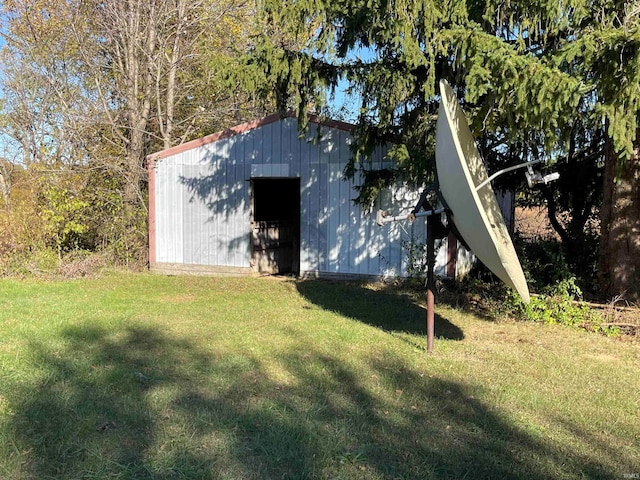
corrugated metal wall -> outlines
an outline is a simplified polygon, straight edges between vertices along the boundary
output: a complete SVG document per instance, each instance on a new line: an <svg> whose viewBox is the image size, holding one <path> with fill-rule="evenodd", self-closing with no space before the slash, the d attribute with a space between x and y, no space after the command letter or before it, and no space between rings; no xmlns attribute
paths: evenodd
<svg viewBox="0 0 640 480"><path fill-rule="evenodd" d="M375 223L375 212L365 213L351 201L357 194L352 187L360 181L357 177L353 182L344 181L342 173L349 156L350 134L345 130L312 124L310 132L300 139L296 119L287 118L156 160L154 168L155 182L155 257L152 261L152 268L161 269L163 264L220 267L247 273L250 266L250 179L261 177L300 177L301 193L301 233L300 270L302 275L407 275L405 242L424 242L424 221L396 223L379 228ZM388 193L377 208L391 208L396 213L411 210L420 192L398 191ZM384 167L382 154L378 153L373 163L374 168ZM447 256L439 255L437 271L442 273Z"/></svg>

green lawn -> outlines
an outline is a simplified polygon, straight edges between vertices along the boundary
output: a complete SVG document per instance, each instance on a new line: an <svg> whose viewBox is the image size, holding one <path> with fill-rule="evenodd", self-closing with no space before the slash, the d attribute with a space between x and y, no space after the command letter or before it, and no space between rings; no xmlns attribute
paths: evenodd
<svg viewBox="0 0 640 480"><path fill-rule="evenodd" d="M156 276L148 274L115 274L99 279L47 282L40 280L0 280L0 478L126 479L441 479L493 479L631 478L640 474L640 345L558 326L489 321L437 304L436 347L432 355L424 352L424 310L406 294L352 284L253 278L237 279Z"/></svg>

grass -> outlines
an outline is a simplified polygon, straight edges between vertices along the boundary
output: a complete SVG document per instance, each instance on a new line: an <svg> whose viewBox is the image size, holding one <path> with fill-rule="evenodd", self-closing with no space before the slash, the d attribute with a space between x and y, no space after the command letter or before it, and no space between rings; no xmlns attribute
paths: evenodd
<svg viewBox="0 0 640 480"><path fill-rule="evenodd" d="M438 304L436 352L424 352L424 311L410 295L371 286L314 281L180 277L125 274L81 281L3 280L0 284L0 478L121 479L330 479L631 478L640 473L640 348L635 344L558 326L488 321Z"/></svg>

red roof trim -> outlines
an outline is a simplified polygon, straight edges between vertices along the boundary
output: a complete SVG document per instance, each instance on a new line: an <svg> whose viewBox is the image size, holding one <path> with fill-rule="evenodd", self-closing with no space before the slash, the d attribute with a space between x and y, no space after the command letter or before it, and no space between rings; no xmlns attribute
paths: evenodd
<svg viewBox="0 0 640 480"><path fill-rule="evenodd" d="M150 162L197 148L201 146L253 130L260 127L279 121L284 118L296 118L295 113L290 111L283 116L278 113L272 114L261 119L241 124L226 130L222 131L194 140L148 155L148 161ZM330 128L333 128L351 132L354 126L344 122L332 120L322 120L318 115L308 115L309 122Z"/></svg>
<svg viewBox="0 0 640 480"><path fill-rule="evenodd" d="M323 119L319 116L310 114L308 116L309 121L318 125L345 131L350 132L354 129L354 125L344 122L336 120L327 119ZM296 117L292 114L291 116Z"/></svg>

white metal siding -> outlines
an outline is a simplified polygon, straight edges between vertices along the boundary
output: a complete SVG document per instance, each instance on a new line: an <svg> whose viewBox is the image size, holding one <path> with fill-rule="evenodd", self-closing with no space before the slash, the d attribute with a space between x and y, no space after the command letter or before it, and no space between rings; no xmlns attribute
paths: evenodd
<svg viewBox="0 0 640 480"><path fill-rule="evenodd" d="M183 245L182 228L175 228L182 224L181 214L183 210L181 189L175 187L179 185L178 179L180 175L180 166L163 161L156 164L155 168L156 204L156 258L159 263L183 263Z"/></svg>
<svg viewBox="0 0 640 480"><path fill-rule="evenodd" d="M250 228L249 181L251 177L299 177L301 187L301 234L300 269L302 273L320 274L405 275L407 256L401 243L411 241L424 242L424 222L394 224L378 227L375 223L375 213L367 214L351 201L358 193L352 188L360 180L348 181L343 180L343 169L350 156L348 131L322 126L319 144L316 128L313 124L305 138L300 139L296 119L287 118L156 161L156 263L234 267L250 267ZM385 197L377 207L392 209L396 214L412 209L419 193L398 189ZM379 151L373 163L378 169L386 165Z"/></svg>

